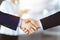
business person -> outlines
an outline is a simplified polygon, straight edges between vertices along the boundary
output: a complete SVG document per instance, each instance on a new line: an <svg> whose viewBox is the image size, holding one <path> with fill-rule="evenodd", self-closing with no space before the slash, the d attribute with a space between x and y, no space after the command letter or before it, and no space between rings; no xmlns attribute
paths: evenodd
<svg viewBox="0 0 60 40"><path fill-rule="evenodd" d="M60 25L60 11L56 12L56 13L52 15L47 17L40 20L42 24L44 30L46 30L46 29L54 27Z"/></svg>
<svg viewBox="0 0 60 40"><path fill-rule="evenodd" d="M28 9L29 10L27 14L25 14L22 16L22 19L27 19L27 18L31 18L37 21L37 22L39 22L40 25L40 27L38 31L36 31L38 33L42 32L43 30L47 29L47 26L48 28L55 27L55 26L59 25L60 20L59 22L55 20L57 20L57 18L58 18L59 21L59 15L60 15L60 12L59 11L60 11L60 3L59 0L53 0L52 2L51 0L37 0L37 1L36 0L31 0L29 1L29 0L25 0L25 1L23 1L21 0L21 4L20 5L22 11L23 9ZM56 18L56 19L53 19L53 18ZM28 1L28 3L26 1ZM35 4L37 4L35 5ZM56 18L56 17L58 17ZM50 21L50 20L52 20ZM45 22L45 21L47 21ZM52 22L54 22L52 23ZM24 6L24 7L23 7ZM57 15L58 15L58 16ZM55 23L55 24L54 23ZM50 25L51 24L51 25Z"/></svg>
<svg viewBox="0 0 60 40"><path fill-rule="evenodd" d="M17 16L9 15L9 14L7 14L0 11L0 25L2 25L14 30L16 30L16 29L20 20L20 17L16 17ZM22 25L24 29L25 29L24 26L30 26L31 25L31 27L30 30L28 30L29 31L31 30L31 32L35 30L31 30L34 27L38 28L39 26L37 25L37 23L34 23L34 21L31 20L31 19L26 19L26 24L28 22L30 24L24 25L25 22L25 20L22 20ZM32 27L32 25L31 24L34 23L33 25L35 24L36 26L34 26ZM25 30L22 30L25 31ZM31 22L31 23L30 23ZM24 25L24 26L23 25ZM20 26L19 27L20 27ZM26 27L27 28L27 27Z"/></svg>
<svg viewBox="0 0 60 40"><path fill-rule="evenodd" d="M13 15L18 16L17 11L18 11L18 7L17 4L19 3L14 3L10 0L3 0L0 6L0 11L5 13ZM11 29L1 25L0 32L0 33L10 35L17 35L17 31L14 31ZM17 6L17 7L16 8L16 6ZM0 12L0 14L1 14L1 13ZM17 27L16 26L16 28L17 28Z"/></svg>
<svg viewBox="0 0 60 40"><path fill-rule="evenodd" d="M19 27L17 27L18 25L17 23L19 23L20 20L22 21L21 18L19 18L21 15L27 12L27 9L22 11L20 10L20 11L18 10L18 3L15 3L15 0L6 0L2 2L1 6L0 6L0 13L1 14L0 17L1 17L1 20L0 20L1 22L0 23L1 23L1 25L4 25L4 26L1 26L1 30L0 30L1 31L0 33L2 33L2 34L8 34L8 35L19 35L19 34L21 35L26 33L21 32L21 29L20 29L20 24ZM15 16L18 16L18 17L15 18ZM4 19L7 19L4 21ZM11 14L10 16L9 14ZM5 28L4 26L6 26ZM14 30L16 30L15 32ZM15 16L12 15L15 15ZM22 13L20 14L20 13ZM8 20L6 21L6 20ZM16 22L14 23L14 22ZM7 27L9 27L7 28ZM12 29L14 29L12 30ZM13 4L13 5L12 4ZM17 7L16 7L17 6ZM19 11L19 12L18 11ZM19 15L19 16L18 15ZM16 19L16 20L15 19ZM15 21L14 20L15 20ZM17 21L18 21L18 22ZM13 23L12 23L13 22ZM9 28L10 28L10 29ZM31 32L32 32L32 31Z"/></svg>

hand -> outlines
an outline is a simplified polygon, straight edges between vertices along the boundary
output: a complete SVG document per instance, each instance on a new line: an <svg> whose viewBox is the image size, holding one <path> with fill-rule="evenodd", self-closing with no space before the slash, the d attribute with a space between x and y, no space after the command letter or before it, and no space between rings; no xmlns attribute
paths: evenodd
<svg viewBox="0 0 60 40"><path fill-rule="evenodd" d="M37 29L38 30L39 27L40 29L38 22L32 19L24 19L26 20L22 20L21 27L20 27L25 33L30 34L34 33Z"/></svg>

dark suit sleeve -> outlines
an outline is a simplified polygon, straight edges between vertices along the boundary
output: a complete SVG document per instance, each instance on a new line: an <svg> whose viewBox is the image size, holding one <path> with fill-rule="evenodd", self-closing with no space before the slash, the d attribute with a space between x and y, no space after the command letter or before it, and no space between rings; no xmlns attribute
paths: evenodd
<svg viewBox="0 0 60 40"><path fill-rule="evenodd" d="M40 20L42 24L44 30L55 26L60 25L60 11L58 12L56 12L56 13L52 15L47 17Z"/></svg>
<svg viewBox="0 0 60 40"><path fill-rule="evenodd" d="M20 19L19 17L7 14L0 11L0 25L2 25L14 30L16 30L16 29L18 25L18 23Z"/></svg>

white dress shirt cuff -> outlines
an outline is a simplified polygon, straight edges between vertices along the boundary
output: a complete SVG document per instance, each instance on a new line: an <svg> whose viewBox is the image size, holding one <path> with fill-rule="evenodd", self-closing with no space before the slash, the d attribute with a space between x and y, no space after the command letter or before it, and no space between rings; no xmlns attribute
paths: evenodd
<svg viewBox="0 0 60 40"><path fill-rule="evenodd" d="M35 33L42 33L44 31L40 20L37 20L39 24L39 28L40 27Z"/></svg>
<svg viewBox="0 0 60 40"><path fill-rule="evenodd" d="M40 20L38 21L39 23L40 28L37 30L42 32L43 31L44 31L41 21Z"/></svg>
<svg viewBox="0 0 60 40"><path fill-rule="evenodd" d="M20 18L19 20L18 27L22 26L21 25L22 19Z"/></svg>

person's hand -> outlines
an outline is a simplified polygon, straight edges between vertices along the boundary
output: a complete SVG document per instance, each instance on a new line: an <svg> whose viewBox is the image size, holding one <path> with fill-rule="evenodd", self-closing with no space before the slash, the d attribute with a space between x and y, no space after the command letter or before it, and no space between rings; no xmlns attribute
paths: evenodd
<svg viewBox="0 0 60 40"><path fill-rule="evenodd" d="M30 34L34 33L37 29L38 30L39 27L40 29L38 22L32 19L24 19L26 20L22 20L21 27L20 27L25 33Z"/></svg>

